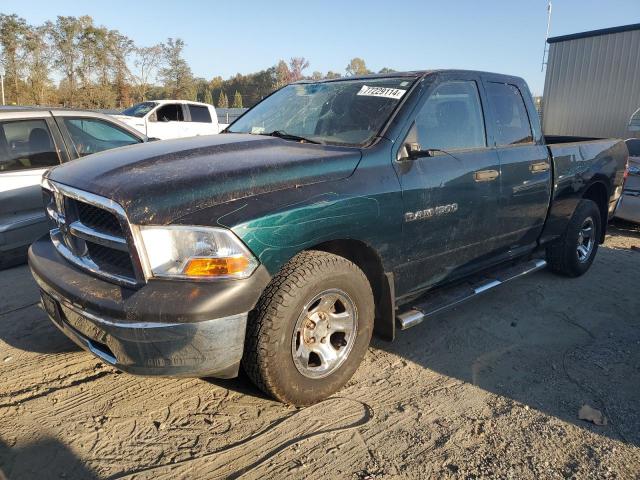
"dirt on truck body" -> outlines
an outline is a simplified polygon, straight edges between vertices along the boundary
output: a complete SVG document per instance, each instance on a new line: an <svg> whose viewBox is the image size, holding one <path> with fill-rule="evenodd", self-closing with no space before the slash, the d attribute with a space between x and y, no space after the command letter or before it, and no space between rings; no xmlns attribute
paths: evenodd
<svg viewBox="0 0 640 480"><path fill-rule="evenodd" d="M521 78L482 72L445 70L401 73L316 82L302 82L283 87L244 114L221 135L127 147L53 169L43 178L43 192L52 229L30 249L30 266L42 294L43 304L55 325L78 345L114 367L133 374L231 378L242 368L260 389L284 403L307 406L330 396L348 383L364 356L374 332L386 340L432 316L498 286L546 267L568 277L579 277L590 268L621 193L628 152L623 141L604 139L544 139L528 87Z"/></svg>

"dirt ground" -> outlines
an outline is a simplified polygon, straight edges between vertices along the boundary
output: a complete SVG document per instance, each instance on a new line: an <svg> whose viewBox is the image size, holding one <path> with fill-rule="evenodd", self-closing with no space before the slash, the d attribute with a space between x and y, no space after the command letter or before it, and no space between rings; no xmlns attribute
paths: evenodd
<svg viewBox="0 0 640 480"><path fill-rule="evenodd" d="M120 373L78 349L57 330L37 307L38 294L26 266L0 272L0 474L10 479L35 478L126 478L149 479L204 478L451 478L640 478L640 250L640 229L621 225L612 229L590 272L579 279L564 279L544 271L508 284L400 335L394 343L375 340L354 379L334 397L310 408L296 410L263 397L244 377L231 381L143 378ZM578 419L578 410L586 404L603 412L608 424L601 426Z"/></svg>

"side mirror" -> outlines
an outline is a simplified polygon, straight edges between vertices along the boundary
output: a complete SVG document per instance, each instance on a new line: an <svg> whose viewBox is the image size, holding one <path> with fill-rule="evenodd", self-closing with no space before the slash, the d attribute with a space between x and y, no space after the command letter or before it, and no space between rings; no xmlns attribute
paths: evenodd
<svg viewBox="0 0 640 480"><path fill-rule="evenodd" d="M153 137L148 137L147 140L147 142L159 141L160 139L161 138Z"/></svg>

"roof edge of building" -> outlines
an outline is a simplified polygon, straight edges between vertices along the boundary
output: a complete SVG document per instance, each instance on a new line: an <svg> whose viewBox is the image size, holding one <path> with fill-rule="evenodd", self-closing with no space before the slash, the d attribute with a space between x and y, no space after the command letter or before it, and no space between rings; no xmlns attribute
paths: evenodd
<svg viewBox="0 0 640 480"><path fill-rule="evenodd" d="M617 33L625 32L629 31L640 30L640 22L635 24L632 24L596 30L588 31L565 35L552 37L546 40L550 44L566 41L598 36Z"/></svg>

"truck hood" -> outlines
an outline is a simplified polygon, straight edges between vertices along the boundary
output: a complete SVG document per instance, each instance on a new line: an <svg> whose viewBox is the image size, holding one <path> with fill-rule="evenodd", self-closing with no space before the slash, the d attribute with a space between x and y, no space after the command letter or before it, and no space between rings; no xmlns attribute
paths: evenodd
<svg viewBox="0 0 640 480"><path fill-rule="evenodd" d="M300 143L271 137L243 134L222 134L154 142L97 153L52 169L48 174L50 180L114 200L123 207L133 224L167 224L189 213L223 203L272 191L345 178L353 173L361 157L361 150L353 148Z"/></svg>

